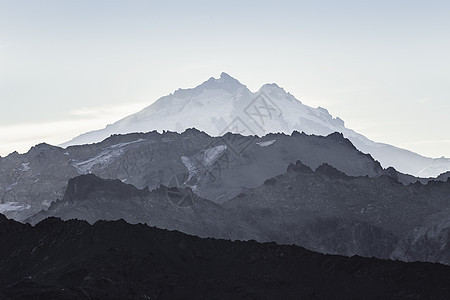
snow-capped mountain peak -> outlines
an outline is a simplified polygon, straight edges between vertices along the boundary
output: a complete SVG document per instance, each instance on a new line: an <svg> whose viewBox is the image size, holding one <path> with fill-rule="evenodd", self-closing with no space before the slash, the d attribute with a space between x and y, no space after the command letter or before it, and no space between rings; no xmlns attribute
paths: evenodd
<svg viewBox="0 0 450 300"><path fill-rule="evenodd" d="M211 78L193 89L180 89L169 95L161 98L141 111L116 122L103 129L86 133L62 145L63 146L98 142L114 134L122 134L134 132L146 132L154 130L162 131L167 130L181 132L193 127L214 136L221 135L227 132L240 133L244 135L257 135L261 136L273 132L282 132L290 135L293 131L304 132L308 134L325 135L335 132L340 132L354 144L362 152L369 153L386 168L392 166L401 172L424 177L431 176L435 177L444 171L450 170L450 159L445 159L437 165L432 158L427 158L403 149L384 144L375 143L362 135L346 127L343 120L333 116L323 107L313 108L304 104L275 83L263 85L256 93L252 93L247 87L226 73L222 73L219 78Z"/></svg>
<svg viewBox="0 0 450 300"><path fill-rule="evenodd" d="M258 93L263 93L272 98L275 100L279 99L280 100L282 99L291 102L298 101L301 105L301 101L297 99L292 95L284 90L285 89L279 86L275 83L271 83L269 84L265 84L259 89Z"/></svg>
<svg viewBox="0 0 450 300"><path fill-rule="evenodd" d="M194 89L198 90L196 91L209 90L221 90L231 94L235 93L238 89L243 88L247 88L242 84L238 81L238 80L223 72L218 79L212 77Z"/></svg>
<svg viewBox="0 0 450 300"><path fill-rule="evenodd" d="M263 85L260 87L259 92L273 93L282 95L286 94L290 94L286 92L285 89L279 86L275 83L267 83Z"/></svg>

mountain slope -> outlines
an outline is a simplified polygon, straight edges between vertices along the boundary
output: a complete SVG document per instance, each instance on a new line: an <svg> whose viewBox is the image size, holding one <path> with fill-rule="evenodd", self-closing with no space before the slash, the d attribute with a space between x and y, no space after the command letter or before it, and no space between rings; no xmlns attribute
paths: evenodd
<svg viewBox="0 0 450 300"><path fill-rule="evenodd" d="M46 210L41 211L25 221L34 224L48 217L57 216L65 220L74 219L79 219L94 223L100 220L114 220L123 219L131 223L143 223L160 228L172 230L177 230L202 237L229 238L244 240L261 238L252 227L241 221L222 207L210 201L198 197L188 189L170 188L162 186L152 191L145 189L140 190L129 184L125 184L118 180L105 180L90 174L79 176L70 180L63 199L55 202Z"/></svg>
<svg viewBox="0 0 450 300"><path fill-rule="evenodd" d="M415 182L417 178L400 178L394 170L383 170L380 165L369 156L361 153L346 139L340 134L335 133L325 137L294 133L290 136L283 134L270 134L261 138L253 136L244 136L230 133L220 137L213 137L192 128L180 134L174 132L119 135L115 135L97 144L74 146L64 149L43 144L38 145L25 154L14 153L4 158L0 158L0 210L9 217L22 220L43 209L47 209L52 202L62 198L68 180L78 175L92 173L104 179L118 179L142 189L146 187L154 189L162 185L173 187L188 187L201 197L220 204L238 195L243 189L261 185L265 180L285 172L288 164L300 160L313 169L325 162L335 166L349 175L375 177L387 173L405 182Z"/></svg>
<svg viewBox="0 0 450 300"><path fill-rule="evenodd" d="M153 130L161 131L166 130L181 132L189 128L196 128L214 136L220 136L227 132L233 132L245 135L257 135L262 136L268 133L282 132L288 134L296 131L325 136L334 132L341 132L360 150L365 153L369 153L386 168L391 166L401 172L421 177L435 177L450 170L450 159L446 158L434 159L421 156L410 151L385 144L374 142L352 130L347 128L341 119L332 117L325 108L312 108L302 103L293 96L275 84L267 84L261 87L258 92L253 93L245 86L227 74L222 73L219 79L212 78L200 85L192 89L180 89L170 95L161 98L151 105L139 112L116 122L103 129L83 134L64 144L64 146L98 142L114 134L121 134L133 132L145 132Z"/></svg>
<svg viewBox="0 0 450 300"><path fill-rule="evenodd" d="M51 215L65 219L75 218L90 221L123 219L132 223L144 223L162 228L173 229L204 237L216 237L230 239L254 239L261 242L272 242L299 245L314 251L351 256L356 255L386 259L390 257L407 261L419 260L450 264L450 253L446 244L449 231L450 212L447 208L450 202L450 180L443 182L430 182L425 185L418 183L405 186L387 176L372 178L365 176L356 177L348 176L327 164L319 165L315 171L299 162L289 165L287 173L268 179L259 187L244 190L240 195L219 205L191 194L190 189L168 188L162 186L150 193L147 189L139 190L118 180L105 180L92 175L84 175L70 180L64 198L53 203L48 210L41 212L25 221L34 224Z"/></svg>
<svg viewBox="0 0 450 300"><path fill-rule="evenodd" d="M260 244L253 241L245 242L208 239L202 239L177 232L170 232L141 225L130 225L123 221L101 222L90 225L82 221L73 220L64 222L55 218L49 218L33 227L11 221L0 214L0 298L5 299L196 299L274 299L307 298L328 299L332 298L347 299L448 299L450 292L448 281L450 270L448 266L425 263L406 263L357 257L351 258L314 253L297 246L279 246L273 243Z"/></svg>
<svg viewBox="0 0 450 300"><path fill-rule="evenodd" d="M262 186L249 190L223 204L226 208L234 210L249 222L266 232L272 232L277 242L289 244L294 243L315 251L322 251L329 253L383 257L387 253L388 257L409 261L423 260L450 264L450 253L447 246L450 216L450 179L445 182L431 181L425 185L417 183L404 186L388 176L373 178L348 176L327 164L321 165L314 171L300 162L288 167L288 172L268 180Z"/></svg>

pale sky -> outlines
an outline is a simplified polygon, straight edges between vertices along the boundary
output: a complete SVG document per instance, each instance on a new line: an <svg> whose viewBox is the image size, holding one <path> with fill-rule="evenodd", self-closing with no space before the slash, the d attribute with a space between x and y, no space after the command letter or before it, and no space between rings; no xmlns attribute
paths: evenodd
<svg viewBox="0 0 450 300"><path fill-rule="evenodd" d="M179 88L193 87L212 77L218 77L223 70L256 92L262 84L275 82L307 105L326 107L332 115L344 119L347 126L376 141L388 143L431 157L450 156L450 1L363 1L222 1L53 0L0 0L0 155L4 156L13 151L26 152L31 146L40 142L59 144L81 133L100 128L138 110Z"/></svg>

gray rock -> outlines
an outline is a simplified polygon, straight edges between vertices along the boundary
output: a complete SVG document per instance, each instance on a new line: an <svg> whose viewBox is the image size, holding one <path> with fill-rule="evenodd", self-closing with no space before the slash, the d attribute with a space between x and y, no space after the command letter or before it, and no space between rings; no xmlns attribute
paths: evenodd
<svg viewBox="0 0 450 300"><path fill-rule="evenodd" d="M259 187L245 189L241 194L221 204L200 198L189 189L160 187L152 191L145 189L140 190L119 180L105 180L92 175L86 175L70 180L64 198L52 204L50 208L28 219L33 224L49 216L56 216L64 219L79 218L93 223L98 220L116 220L122 218L131 223L145 223L162 228L173 229L204 237L217 237L229 239L254 239L262 242L275 241L282 244L295 244L318 252L351 256L356 255L381 258L401 259L407 261L415 260L448 263L447 243L450 215L449 211L445 209L450 201L450 182L431 182L426 185L418 183L405 186L389 176L370 178L366 176L349 176L327 164L323 164L314 170L298 161L288 166L287 172L267 180ZM432 224L438 220L440 228Z"/></svg>
<svg viewBox="0 0 450 300"><path fill-rule="evenodd" d="M267 179L285 172L287 165L299 159L312 168L326 162L335 166L347 174L357 176L361 175L378 176L386 172L368 155L362 154L346 139L340 134L332 134L327 137L316 136L294 133L290 136L283 134L270 134L262 138L232 134L227 134L221 137L212 137L193 128L182 133L166 132L162 134L154 132L112 136L101 143L69 147L65 149L44 144L40 144L24 154L14 153L0 160L0 206L0 211L9 217L20 221L37 212L48 207L54 201L62 198L68 180L78 175L92 173L104 179L118 179L142 189L146 187L154 189L161 185L171 186L190 187L197 195L218 203L222 203L236 196L245 188L259 186ZM190 169L186 162L197 163L197 169ZM223 149L210 157L213 149ZM179 178L190 179L180 181Z"/></svg>

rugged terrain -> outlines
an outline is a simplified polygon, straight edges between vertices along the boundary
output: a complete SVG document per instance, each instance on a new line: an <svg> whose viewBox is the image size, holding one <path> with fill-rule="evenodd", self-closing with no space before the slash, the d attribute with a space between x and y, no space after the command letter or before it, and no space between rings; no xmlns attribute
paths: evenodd
<svg viewBox="0 0 450 300"><path fill-rule="evenodd" d="M226 208L233 209L249 222L266 232L272 232L272 239L285 244L295 243L316 251L349 255L356 254L366 256L387 257L409 261L433 261L450 264L450 254L447 243L450 230L450 179L445 182L431 181L424 185L418 182L405 186L389 176L382 176L374 178L348 176L327 164L320 165L315 171L299 162L288 167L288 172L268 180L260 187L251 189L223 204Z"/></svg>
<svg viewBox="0 0 450 300"><path fill-rule="evenodd" d="M310 298L319 299L331 298L348 299L448 299L450 292L448 281L450 270L448 266L426 263L407 263L357 257L346 257L318 254L296 246L280 246L274 243L245 242L198 238L181 233L152 228L142 224L130 225L123 221L96 222L93 226L83 221L73 220L64 222L56 218L49 218L33 227L7 219L0 214L0 299L207 299L221 299L240 298L263 299Z"/></svg>
<svg viewBox="0 0 450 300"><path fill-rule="evenodd" d="M432 181L424 185L417 183L406 186L388 176L371 178L367 176L352 177L346 175L328 164L321 164L315 171L298 161L289 165L286 173L267 180L259 187L246 189L237 196L220 205L197 196L188 188L169 188L162 186L153 191L141 190L117 180L105 180L92 175L84 175L71 180L63 199L53 203L48 210L44 210L25 221L34 224L50 216L56 216L64 219L79 218L93 223L98 220L116 220L122 218L131 223L144 223L161 228L174 229L204 237L215 237L231 239L254 239L261 242L275 241L282 244L295 244L319 252L352 256L356 254L369 257L392 258L408 261L428 261L450 264L450 252L447 245L450 215L450 180L443 182Z"/></svg>
<svg viewBox="0 0 450 300"><path fill-rule="evenodd" d="M114 220L123 219L131 223L143 223L160 228L180 231L202 237L230 238L237 239L257 239L262 237L253 228L219 205L211 201L200 198L189 189L169 188L162 186L150 192L147 188L140 190L129 184L123 183L119 180L104 180L91 174L80 176L70 180L64 198L53 203L48 210L44 210L25 221L34 224L48 217L56 216L65 220L74 219L86 220L92 224L99 220Z"/></svg>
<svg viewBox="0 0 450 300"><path fill-rule="evenodd" d="M21 221L42 209L47 209L54 200L61 199L69 179L81 174L93 173L102 178L109 179L119 179L140 188L148 187L153 190L161 185L190 187L197 195L218 203L222 203L236 196L244 189L261 185L265 180L285 172L288 164L300 160L313 169L323 163L329 163L347 174L356 176L365 175L372 177L388 174L406 183L419 180L411 176L402 175L392 169L383 170L380 165L369 156L361 153L346 139L340 134L335 133L326 137L302 134L296 132L291 135L279 134L270 134L261 138L228 133L221 137L212 137L193 128L181 134L170 132L161 133L154 132L112 136L100 143L95 144L69 147L65 149L44 144L37 145L25 154L14 153L4 158L0 158L0 212Z"/></svg>

